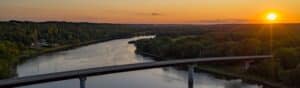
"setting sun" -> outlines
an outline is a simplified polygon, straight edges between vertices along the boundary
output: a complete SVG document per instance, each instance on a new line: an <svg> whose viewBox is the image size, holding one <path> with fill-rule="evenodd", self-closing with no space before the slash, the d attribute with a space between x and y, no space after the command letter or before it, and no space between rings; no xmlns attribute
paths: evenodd
<svg viewBox="0 0 300 88"><path fill-rule="evenodd" d="M266 16L267 20L271 21L275 21L277 18L277 14L275 13L269 13L268 15L267 13L267 18Z"/></svg>

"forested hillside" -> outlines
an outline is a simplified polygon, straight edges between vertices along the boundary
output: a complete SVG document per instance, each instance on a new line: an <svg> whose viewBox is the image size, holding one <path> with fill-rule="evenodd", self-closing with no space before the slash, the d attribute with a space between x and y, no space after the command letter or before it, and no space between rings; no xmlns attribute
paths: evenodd
<svg viewBox="0 0 300 88"><path fill-rule="evenodd" d="M140 30L131 28L127 25L115 24L103 24L81 23L55 22L45 22L41 23L27 22L12 21L10 22L0 22L0 77L7 77L11 76L14 72L14 66L24 57L30 57L37 54L61 48L77 45L88 42L104 41L113 39L124 38L132 36Z"/></svg>
<svg viewBox="0 0 300 88"><path fill-rule="evenodd" d="M28 58L42 54L76 47L88 44L110 40L124 38L141 35L151 35L155 34L164 35L177 35L198 34L202 33L203 26L187 25L162 25L140 24L119 24L97 23L88 23L80 22L82 23L66 22L39 22L17 21L11 21L7 22L0 22L0 78L5 78L13 76L15 72L15 65Z"/></svg>
<svg viewBox="0 0 300 88"><path fill-rule="evenodd" d="M300 79L300 24L279 24L273 25L272 30L270 30L270 25L248 25L219 25L220 30L214 30L206 32L200 35L171 36L159 36L153 39L143 39L134 42L137 48L137 53L148 53L148 54L160 56L162 58L156 58L156 60L182 59L184 58L207 57L237 56L264 55L273 54L275 58L257 62L253 64L246 70L241 66L237 63L230 63L202 64L198 66L206 66L233 73L266 80L278 82L288 85L295 88L299 88ZM212 26L212 29L218 28Z"/></svg>

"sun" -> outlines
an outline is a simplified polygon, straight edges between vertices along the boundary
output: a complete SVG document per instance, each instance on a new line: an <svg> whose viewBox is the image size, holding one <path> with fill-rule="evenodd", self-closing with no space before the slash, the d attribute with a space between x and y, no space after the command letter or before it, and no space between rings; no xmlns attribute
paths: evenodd
<svg viewBox="0 0 300 88"><path fill-rule="evenodd" d="M278 17L276 13L272 12L273 13L268 13L266 17L267 20L271 21L275 21L277 18Z"/></svg>

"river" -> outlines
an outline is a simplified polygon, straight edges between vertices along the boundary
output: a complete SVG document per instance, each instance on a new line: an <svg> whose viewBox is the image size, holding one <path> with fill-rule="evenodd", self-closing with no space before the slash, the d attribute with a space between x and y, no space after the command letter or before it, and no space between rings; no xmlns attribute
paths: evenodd
<svg viewBox="0 0 300 88"><path fill-rule="evenodd" d="M154 36L143 36L141 37L137 37L126 39L121 39L115 40L99 43L77 48L71 50L63 51L42 55L28 60L22 64L17 66L17 72L20 77L41 74L51 73L65 71L75 70L87 68L107 66L126 64L135 63L147 62L152 61L151 58L145 57L135 54L135 46L131 44L128 44L128 41L144 38L151 38ZM156 69L143 70L130 72L119 73L99 76L88 77L86 82L87 84L87 88L187 88L187 73L184 71L180 71L170 68L160 68ZM196 73L195 76L195 88L262 88L262 86L258 85L243 83L240 79L232 80L228 80L218 79L211 75L206 73ZM60 81L48 83L26 86L19 88L79 88L79 79L72 79L70 80Z"/></svg>

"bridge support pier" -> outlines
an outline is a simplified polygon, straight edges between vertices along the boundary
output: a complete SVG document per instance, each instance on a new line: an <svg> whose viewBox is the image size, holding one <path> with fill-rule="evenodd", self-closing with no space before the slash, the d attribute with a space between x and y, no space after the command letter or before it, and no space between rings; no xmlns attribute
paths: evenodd
<svg viewBox="0 0 300 88"><path fill-rule="evenodd" d="M194 75L194 69L195 65L188 65L188 88L193 88L194 84L194 77L193 79Z"/></svg>
<svg viewBox="0 0 300 88"><path fill-rule="evenodd" d="M252 60L247 60L249 61L245 61L244 64L244 70L248 70L250 67L253 62L254 64L254 61Z"/></svg>
<svg viewBox="0 0 300 88"><path fill-rule="evenodd" d="M79 78L80 82L80 88L85 88L86 87L85 83L86 85L86 77L81 77Z"/></svg>

